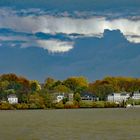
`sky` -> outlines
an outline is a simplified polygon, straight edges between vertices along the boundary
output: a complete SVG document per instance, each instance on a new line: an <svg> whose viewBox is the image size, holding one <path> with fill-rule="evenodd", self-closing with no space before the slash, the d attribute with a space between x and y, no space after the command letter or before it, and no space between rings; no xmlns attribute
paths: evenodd
<svg viewBox="0 0 140 140"><path fill-rule="evenodd" d="M119 76L140 77L140 18L140 0L59 0L17 0L0 0L0 73L13 73L24 76L30 79L36 79L43 82L48 77L53 77L62 80L72 76L83 76L87 77L89 81L100 79L107 76Z"/></svg>

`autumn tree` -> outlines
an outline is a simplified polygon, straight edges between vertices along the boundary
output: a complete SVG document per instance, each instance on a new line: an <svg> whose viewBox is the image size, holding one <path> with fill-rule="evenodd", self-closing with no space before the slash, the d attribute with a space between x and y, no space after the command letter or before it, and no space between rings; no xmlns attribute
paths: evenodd
<svg viewBox="0 0 140 140"><path fill-rule="evenodd" d="M59 85L55 87L54 86L54 91L60 93L69 93L70 91L70 89L64 85Z"/></svg>
<svg viewBox="0 0 140 140"><path fill-rule="evenodd" d="M78 104L81 100L81 97L79 93L75 93L74 96L74 100L78 102Z"/></svg>
<svg viewBox="0 0 140 140"><path fill-rule="evenodd" d="M99 97L100 100L105 100L108 94L113 93L114 92L113 88L114 87L107 82L108 81L102 81L98 80L94 82L89 84L89 86L88 90L92 93L96 95L98 97Z"/></svg>
<svg viewBox="0 0 140 140"><path fill-rule="evenodd" d="M30 84L29 80L26 79L26 78L19 76L16 75L11 73L12 74L6 74L0 75L0 93L3 97L8 95L9 94L13 94L13 93L17 95L19 99L19 101L23 102L22 101L22 96L27 96L30 92ZM13 91L15 92L10 92Z"/></svg>
<svg viewBox="0 0 140 140"><path fill-rule="evenodd" d="M33 94L29 95L29 98L28 103L30 104L30 108L45 108L44 102L44 98L38 94Z"/></svg>
<svg viewBox="0 0 140 140"><path fill-rule="evenodd" d="M82 91L86 90L88 86L88 82L86 78L84 77L70 77L66 79L63 83L64 85L70 89L75 93L77 92L81 93Z"/></svg>
<svg viewBox="0 0 140 140"><path fill-rule="evenodd" d="M50 77L49 77L45 80L44 87L45 89L49 90L53 90L53 87L55 83L55 79L54 79Z"/></svg>
<svg viewBox="0 0 140 140"><path fill-rule="evenodd" d="M31 92L33 93L37 92L41 90L41 87L38 81L36 80L31 80L30 83Z"/></svg>

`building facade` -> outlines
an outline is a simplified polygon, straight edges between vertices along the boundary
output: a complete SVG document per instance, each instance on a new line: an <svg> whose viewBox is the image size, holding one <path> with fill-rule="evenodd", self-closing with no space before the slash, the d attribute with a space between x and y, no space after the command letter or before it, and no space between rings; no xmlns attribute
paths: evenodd
<svg viewBox="0 0 140 140"><path fill-rule="evenodd" d="M114 94L109 94L107 97L107 101L112 102L122 102L128 100L130 98L130 94L128 93L112 93Z"/></svg>
<svg viewBox="0 0 140 140"><path fill-rule="evenodd" d="M73 93L69 93L68 95L68 99L69 101L73 101L74 99L74 94Z"/></svg>
<svg viewBox="0 0 140 140"><path fill-rule="evenodd" d="M137 92L132 93L132 99L136 100L140 100L140 92L137 91Z"/></svg>
<svg viewBox="0 0 140 140"><path fill-rule="evenodd" d="M94 94L90 93L82 93L81 96L81 100L89 100L94 101L98 100L96 96Z"/></svg>
<svg viewBox="0 0 140 140"><path fill-rule="evenodd" d="M8 97L8 102L11 104L17 104L18 102L18 97L14 94L10 95L8 95L7 99Z"/></svg>

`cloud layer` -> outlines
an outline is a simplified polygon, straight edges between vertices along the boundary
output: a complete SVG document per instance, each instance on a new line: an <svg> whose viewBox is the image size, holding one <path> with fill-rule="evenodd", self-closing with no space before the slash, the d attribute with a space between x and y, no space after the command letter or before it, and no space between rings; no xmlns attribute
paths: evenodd
<svg viewBox="0 0 140 140"><path fill-rule="evenodd" d="M42 11L38 9L31 9L29 13L25 13L27 14L21 16L21 14L17 11L15 11L11 9L1 9L0 12L0 28L6 28L14 30L12 31L20 32L29 33L33 35L29 37L23 37L22 39L22 35L14 37L12 36L14 35L3 37L5 36L0 36L0 39L3 40L15 40L26 41L20 46L24 47L26 47L30 46L28 45L41 47L48 50L50 52L66 52L70 50L74 47L74 38L83 36L86 37L90 36L97 37L102 37L104 32L106 29L111 30L120 30L128 41L135 43L140 43L140 22L139 18L128 18L108 19L107 17L95 16L91 16L87 18L82 17L82 13L78 18L72 17L70 17L68 13L61 14L61 16L56 15L52 15L46 14ZM58 34L62 33L68 36L72 41L66 41L52 38L47 40L43 39L43 40L36 38L35 34L39 32L54 35L54 34ZM72 36L72 34L77 34L77 36ZM37 12L38 10L38 14L36 14Z"/></svg>

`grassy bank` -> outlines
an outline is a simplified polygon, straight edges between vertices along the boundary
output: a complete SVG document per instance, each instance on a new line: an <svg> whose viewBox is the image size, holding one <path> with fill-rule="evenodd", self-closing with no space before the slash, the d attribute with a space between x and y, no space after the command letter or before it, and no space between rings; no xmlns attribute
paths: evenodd
<svg viewBox="0 0 140 140"><path fill-rule="evenodd" d="M113 102L101 101L82 101L78 102L74 101L68 101L65 103L61 102L57 103L53 103L49 108L47 106L38 104L33 104L35 103L29 104L24 103L18 104L14 104L4 103L0 103L0 110L16 110L16 109L18 110L23 109L21 110L26 109L67 109L82 108L110 108L125 107L124 104L117 104Z"/></svg>

